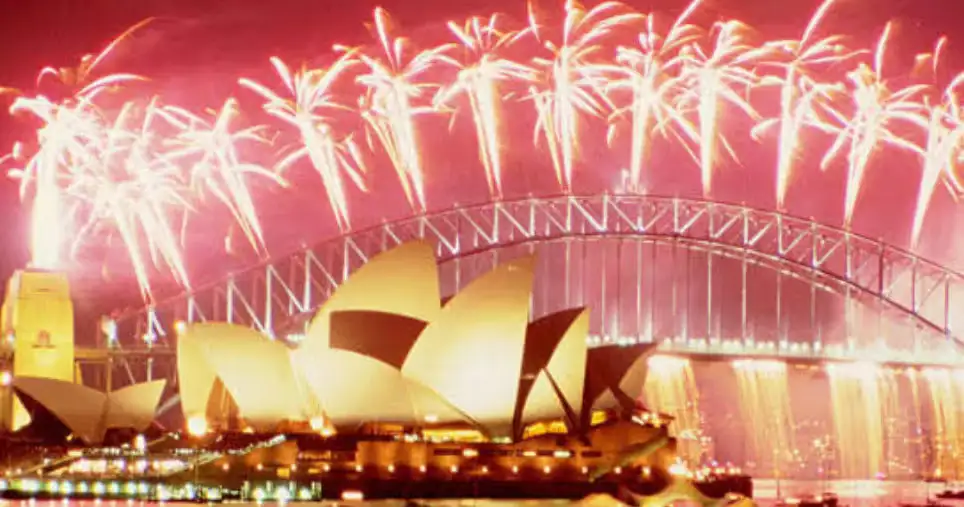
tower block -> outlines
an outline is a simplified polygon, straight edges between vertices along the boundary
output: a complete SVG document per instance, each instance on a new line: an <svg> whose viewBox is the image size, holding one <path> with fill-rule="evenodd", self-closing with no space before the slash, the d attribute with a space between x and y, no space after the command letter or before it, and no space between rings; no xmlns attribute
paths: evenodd
<svg viewBox="0 0 964 507"><path fill-rule="evenodd" d="M6 296L0 312L4 339L8 347L12 346L13 357L12 372L13 378L24 376L47 378L73 382L75 378L74 310L66 274L34 270L19 270L8 281ZM10 392L0 397L0 421L4 430L15 430L28 415Z"/></svg>

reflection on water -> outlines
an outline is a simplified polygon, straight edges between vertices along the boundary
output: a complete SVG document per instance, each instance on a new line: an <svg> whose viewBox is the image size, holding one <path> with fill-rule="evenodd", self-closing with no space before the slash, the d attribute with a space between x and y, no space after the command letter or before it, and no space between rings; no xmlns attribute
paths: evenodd
<svg viewBox="0 0 964 507"><path fill-rule="evenodd" d="M853 507L874 506L882 507L895 506L907 502L923 502L928 496L932 497L944 489L944 485L912 481L798 481L788 480L778 481L767 479L755 481L754 485L756 500L760 506L771 506L776 498L833 492L839 496L842 505ZM564 500L505 500L468 499L464 500L435 500L422 504L434 507L484 507L565 506L575 503ZM0 500L0 507L158 507L163 504L151 502L127 501L92 501L88 500L64 502L58 501ZM310 503L290 502L291 506L302 505L314 507L329 506L359 506L404 507L405 502L400 500L381 500L360 502L324 502ZM188 503L165 502L163 507L185 507L199 505ZM943 505L964 507L964 502L940 501ZM240 507L258 505L237 503L232 505ZM593 506L603 506L598 502L592 502ZM270 502L263 507L274 507Z"/></svg>

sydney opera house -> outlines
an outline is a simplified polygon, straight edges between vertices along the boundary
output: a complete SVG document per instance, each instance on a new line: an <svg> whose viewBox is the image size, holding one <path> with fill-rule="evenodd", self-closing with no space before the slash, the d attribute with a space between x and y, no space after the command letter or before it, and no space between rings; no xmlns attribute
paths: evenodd
<svg viewBox="0 0 964 507"><path fill-rule="evenodd" d="M36 469L49 476L89 479L120 473L139 478L186 477L226 484L256 478L319 480L330 497L357 490L369 496L578 496L630 483L652 493L673 482L675 442L667 430L668 418L647 411L638 401L645 377L649 346L587 348L588 311L578 308L530 319L533 258L523 257L503 263L446 301L441 298L433 247L415 241L372 258L333 293L302 328L295 344L246 327L220 321L182 325L178 328L176 389L165 389L165 381L152 381L106 394L62 379L14 376L9 427L33 434L56 418L77 448ZM183 431L159 428L154 418L161 406L181 409ZM701 488L720 493L732 489L747 493L748 481L711 476ZM120 447L127 461L104 455L105 441L118 435L140 438L140 445Z"/></svg>

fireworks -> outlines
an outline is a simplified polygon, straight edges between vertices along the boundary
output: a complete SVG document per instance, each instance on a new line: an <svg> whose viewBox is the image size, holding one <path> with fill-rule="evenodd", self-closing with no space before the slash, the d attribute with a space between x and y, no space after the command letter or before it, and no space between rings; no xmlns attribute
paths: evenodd
<svg viewBox="0 0 964 507"><path fill-rule="evenodd" d="M657 125L663 132L666 126L671 124L680 126L688 139L695 139L697 135L691 124L682 117L674 106L674 94L678 89L678 80L673 78L672 71L680 65L679 49L699 38L701 34L696 26L686 24L686 20L700 4L700 0L695 0L683 13L664 36L657 33L655 27L655 16L647 16L644 31L638 34L638 47L616 47L615 66L600 66L600 70L608 73L606 85L607 95L616 95L620 92L629 92L630 98L626 106L613 112L612 121L628 114L631 123L630 184L630 188L638 191L642 189L641 182L643 170L649 156L650 134ZM615 121L610 130L610 140L614 135Z"/></svg>
<svg viewBox="0 0 964 507"><path fill-rule="evenodd" d="M257 250L264 251L264 239L261 224L245 176L252 175L265 177L280 185L286 184L276 174L257 164L242 161L238 151L244 143L266 144L267 140L262 134L265 126L255 126L232 131L233 121L238 114L238 105L234 99L228 99L210 122L180 107L168 106L164 111L168 120L179 129L173 140L181 145L181 150L167 152L165 156L169 162L189 168L190 188L199 195L209 192L228 208L243 231L249 242Z"/></svg>
<svg viewBox="0 0 964 507"><path fill-rule="evenodd" d="M303 69L293 74L278 57L271 60L292 99L284 99L269 89L251 80L241 78L240 83L258 93L266 99L264 109L269 114L289 124L297 130L300 140L299 146L284 157L278 165L279 170L285 169L303 157L307 157L322 180L329 201L340 229L347 230L349 226L349 215L344 176L348 177L358 188L365 188L360 175L363 167L359 150L350 136L339 139L330 118L331 114L348 108L334 101L331 90L334 81L351 62L343 57L327 69Z"/></svg>
<svg viewBox="0 0 964 507"><path fill-rule="evenodd" d="M852 113L847 117L832 109L827 109L840 125L836 139L822 162L822 167L827 167L843 149L847 150L847 167L844 222L849 227L871 157L882 143L914 151L919 150L919 146L895 132L892 125L902 122L913 124L919 123L924 110L921 100L927 85L911 85L892 91L883 74L883 65L893 24L888 24L879 40L872 66L862 63L847 75L852 87L848 91L853 103Z"/></svg>
<svg viewBox="0 0 964 507"><path fill-rule="evenodd" d="M383 152L391 162L410 207L422 213L429 203L422 149L431 149L419 136L422 114L469 112L489 194L500 200L505 190L505 133L511 127L502 113L520 99L535 108L535 143L548 151L548 162L563 192L572 192L588 117L605 118L611 147L620 135L628 139L627 174L632 191L644 190L650 155L660 138L673 138L689 151L699 168L702 193L711 195L721 150L736 160L731 122L755 121L750 138L776 140L775 195L778 208L785 209L788 190L807 160L797 160L809 135L829 138L830 148L819 157L822 170L845 161L844 224L850 227L866 177L879 150L907 150L921 157L920 178L910 240L916 244L939 182L955 195L964 189L956 174L964 152L964 115L958 96L964 74L938 85L884 72L884 62L893 33L887 24L873 53L844 46L842 35L824 35L835 0L824 0L798 39L769 41L758 37L740 20L719 21L705 29L694 23L702 1L694 0L665 32L658 30L655 15L636 13L623 4L607 1L590 8L568 1L557 24L529 9L528 23L512 28L499 14L448 23L450 40L417 48L411 40L397 36L384 9L374 12L373 45L348 49L338 46L333 64L292 70L279 58L271 58L283 92L245 78L239 83L262 98L262 110L282 127L279 139L293 133L293 142L276 152L270 127L235 125L247 99L229 100L210 115L199 115L179 106L137 100L124 84L139 78L131 74L95 75L101 61L145 21L124 33L99 55L85 57L76 69L44 69L40 77L56 76L67 93L18 97L11 110L28 113L42 123L33 142L17 144L11 158L23 164L15 172L32 207L32 265L55 268L60 264L68 240L75 245L87 235L107 231L123 239L140 285L149 293L150 266L164 268L186 286L189 272L177 231L205 195L225 206L256 251L267 249L253 194L256 181L283 186L282 173L304 161L318 174L339 230L351 230L350 189L367 190L366 153L352 126L361 125L368 151ZM112 108L100 99L107 90L117 90L121 98ZM935 69L947 40L942 38L931 58ZM276 157L273 169L260 165L266 154Z"/></svg>
<svg viewBox="0 0 964 507"><path fill-rule="evenodd" d="M776 195L778 208L784 209L786 195L792 175L793 165L800 145L802 129L806 126L822 127L816 110L829 110L834 107L831 100L843 89L838 83L821 82L810 76L817 69L844 62L858 53L844 50L841 36L833 35L819 39L814 38L819 26L836 0L825 0L810 21L799 40L775 41L766 44L787 57L785 61L774 61L785 73L781 76L767 76L762 80L762 84L776 83L780 90L780 112L778 117L761 122L754 130L755 135L774 125L779 125L778 146L778 159L776 169Z"/></svg>
<svg viewBox="0 0 964 507"><path fill-rule="evenodd" d="M493 196L502 197L501 145L499 131L500 106L503 97L499 92L499 83L503 81L531 81L533 70L528 66L511 60L501 55L523 32L504 32L498 27L498 15L493 15L487 20L477 17L467 20L462 27L452 22L448 22L449 29L458 40L465 54L462 60L449 59L458 69L457 76L451 84L439 90L435 102L437 108L444 106L460 94L464 94L468 99L479 146L479 157L485 171L490 192Z"/></svg>
<svg viewBox="0 0 964 507"><path fill-rule="evenodd" d="M365 92L361 99L364 120L369 128L368 132L378 138L393 163L408 201L416 211L424 211L426 207L423 171L414 117L435 110L429 106L420 106L416 103L432 85L420 81L431 68L442 60L444 54L452 46L446 45L418 52L414 52L408 39L391 37L390 19L386 11L378 7L374 14L373 30L383 55L377 56L363 52L358 52L358 58L367 67L367 72L357 77L357 83L364 87Z"/></svg>
<svg viewBox="0 0 964 507"><path fill-rule="evenodd" d="M638 13L625 12L625 8L621 3L609 1L600 4L588 11L573 0L567 4L559 43L541 39L542 30L530 8L530 30L550 54L549 58L539 57L533 58L533 65L542 72L542 84L531 87L530 98L534 102L538 117L536 128L537 135L541 133L549 150L558 181L565 191L571 191L573 168L579 146L579 120L581 114L600 116L605 113L601 84L590 70L595 58L603 51L602 40L616 28L643 18Z"/></svg>
<svg viewBox="0 0 964 507"><path fill-rule="evenodd" d="M756 76L749 67L763 52L745 43L743 33L748 28L738 21L728 21L715 24L712 52L707 53L700 44L687 44L680 57L681 62L680 79L684 91L676 101L676 108L684 110L691 109L696 111L699 135L699 161L701 172L701 180L704 194L709 194L712 188L712 179L715 162L717 138L733 158L737 158L726 139L720 133L721 101L733 104L751 116L756 116L756 112L746 98L747 91L757 82Z"/></svg>

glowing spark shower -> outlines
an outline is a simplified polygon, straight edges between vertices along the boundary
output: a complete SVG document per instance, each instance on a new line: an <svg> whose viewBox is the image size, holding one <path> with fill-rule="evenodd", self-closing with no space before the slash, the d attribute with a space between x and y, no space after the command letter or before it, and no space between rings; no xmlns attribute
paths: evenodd
<svg viewBox="0 0 964 507"><path fill-rule="evenodd" d="M686 459L695 460L699 458L700 450L699 439L701 427L699 407L699 398L692 367L689 359L670 356L656 355L648 359L648 372L644 387L644 398L651 408L675 418L670 427L679 440L679 454Z"/></svg>
<svg viewBox="0 0 964 507"><path fill-rule="evenodd" d="M592 134L587 119L604 117L611 144L618 135L628 139L627 180L632 191L641 191L652 173L670 170L648 164L651 154L667 139L680 143L698 163L702 193L711 194L722 151L738 161L735 125L757 121L748 138L776 138L775 191L778 208L786 209L790 188L819 161L828 170L836 159L846 159L844 226L852 222L868 172L878 164L877 151L906 150L920 157L919 182L909 236L917 244L939 182L956 197L964 188L957 177L964 146L964 123L959 98L962 76L919 82L915 76L885 72L884 60L896 38L889 23L872 53L844 45L844 35L830 32L833 0L824 0L797 40L768 40L735 18L703 27L695 23L703 2L695 0L662 32L654 14L640 14L612 0L585 7L570 0L560 13L536 13L530 4L526 23L514 27L498 14L448 24L447 41L411 40L393 31L386 10L374 10L374 44L347 50L339 44L335 62L292 70L279 58L270 59L284 89L277 91L246 78L239 83L261 96L263 113L280 121L281 135L250 124L232 125L251 105L244 95L210 119L186 105L161 101L148 128L114 120L151 107L128 83L141 78L128 72L99 76L106 58L150 20L131 27L98 55L84 57L77 69L44 68L40 82L60 80L59 94L21 94L11 109L41 123L34 134L23 137L9 156L31 210L32 266L62 268L66 245L84 243L83 235L108 229L133 242L133 236L116 230L123 222L112 219L97 227L79 227L98 198L78 194L74 180L84 174L86 191L107 195L92 184L116 185L113 179L89 176L117 170L91 167L99 162L117 166L119 158L103 151L118 139L118 127L152 138L144 156L174 172L166 214L185 216L208 194L227 207L255 250L267 250L253 195L261 184L274 185L282 182L276 173L308 162L317 173L339 230L351 230L352 186L365 191L370 183L364 159L388 156L411 208L424 212L430 199L427 181L448 166L432 167L423 151L433 149L421 136L423 114L467 110L472 116L479 161L489 194L498 200L506 192L508 147L504 137L531 119L503 113L532 101L536 143L545 146L549 157L524 167L550 167L563 192L573 193L581 145ZM157 245L144 248L165 250L171 262L139 262L138 279L146 285L148 264L170 265L176 279L187 283L187 260L175 261L174 247ZM296 138L281 152L264 140L284 139L289 134ZM943 38L932 56L935 69L948 42ZM587 168L599 172L622 170L599 163ZM146 206L129 196L114 205ZM355 139L364 134L370 154ZM142 246L127 245L132 256ZM124 178L142 177L132 169ZM124 216L147 216L132 210Z"/></svg>
<svg viewBox="0 0 964 507"><path fill-rule="evenodd" d="M939 477L960 478L958 463L961 449L964 449L964 372L939 369L924 369L922 375L926 383L929 394L933 420L933 449L934 475Z"/></svg>
<svg viewBox="0 0 964 507"><path fill-rule="evenodd" d="M891 373L872 363L848 365L826 365L830 381L834 423L842 477L872 477L886 472L885 451L884 447L886 422L890 415L889 403L894 397L888 377Z"/></svg>
<svg viewBox="0 0 964 507"><path fill-rule="evenodd" d="M745 425L745 437L750 441L755 462L772 463L772 470L761 470L765 475L787 469L794 447L793 418L790 401L787 366L784 362L761 360L735 360L732 365L736 375L739 394L740 412Z"/></svg>
<svg viewBox="0 0 964 507"><path fill-rule="evenodd" d="M503 31L498 27L498 15L492 15L487 21L478 17L471 18L461 27L450 21L447 26L458 40L465 54L463 59L451 59L458 69L458 75L451 84L440 89L435 101L438 108L450 102L456 95L465 94L468 99L479 146L479 156L483 166L491 195L502 197L502 173L501 146L499 127L502 97L499 88L499 83L505 81L532 81L532 68L499 55L519 38L520 32Z"/></svg>
<svg viewBox="0 0 964 507"><path fill-rule="evenodd" d="M374 32L383 54L380 58L360 51L358 58L367 66L368 72L357 77L357 82L367 89L362 99L363 116L369 128L369 132L377 137L393 163L406 196L411 206L417 211L424 211L426 207L423 170L415 121L416 116L435 111L431 106L418 106L417 101L426 93L426 89L437 85L420 82L426 72L441 61L443 56L452 46L445 45L412 54L411 42L405 38L392 38L391 33L390 19L385 9L377 8L374 14Z"/></svg>
<svg viewBox="0 0 964 507"><path fill-rule="evenodd" d="M708 196L711 191L713 173L716 163L717 140L735 160L736 154L720 131L721 105L729 102L753 118L757 114L746 98L748 91L756 82L756 77L748 66L762 56L762 51L746 44L744 32L749 28L740 22L731 20L714 24L712 48L708 53L700 44L688 44L680 54L680 79L684 90L677 99L675 106L682 110L695 110L699 129L699 161L703 193Z"/></svg>
<svg viewBox="0 0 964 507"><path fill-rule="evenodd" d="M289 124L297 130L300 140L298 146L287 154L278 164L278 169L282 171L306 156L320 177L339 228L346 231L350 226L348 204L346 193L345 176L357 187L365 189L362 174L364 167L360 152L351 136L338 137L330 115L348 109L333 99L331 89L334 81L351 64L346 54L327 69L305 69L292 73L280 58L272 58L271 62L282 81L286 90L293 98L285 99L266 87L249 79L241 78L240 84L258 93L267 101L263 107L268 114Z"/></svg>
<svg viewBox="0 0 964 507"><path fill-rule="evenodd" d="M794 163L800 147L803 128L809 125L821 126L816 114L817 109L833 108L831 101L842 90L838 83L821 81L814 77L815 68L823 69L830 65L839 64L857 53L844 51L840 34L814 40L814 35L836 0L825 0L813 16L799 40L774 41L769 43L778 53L788 56L788 61L774 61L785 73L781 76L765 76L761 83L775 82L780 88L780 112L779 117L763 121L754 129L754 133L763 131L775 125L779 125L778 144L778 159L776 169L776 195L778 208L784 209L786 195L792 176Z"/></svg>
<svg viewBox="0 0 964 507"><path fill-rule="evenodd" d="M638 47L616 47L615 66L602 66L603 70L612 69L614 76L607 79L606 90L609 96L625 91L632 95L629 104L613 113L612 119L616 120L627 113L630 117L631 128L630 139L631 147L629 177L629 187L637 191L642 189L641 178L650 150L650 132L655 129L662 131L668 123L682 127L687 139L698 139L698 134L691 124L680 115L674 106L672 94L677 91L677 80L672 77L671 70L680 65L679 49L702 36L697 27L686 23L687 19L700 4L701 0L695 0L677 19L665 36L658 34L654 26L655 15L647 15L645 29L638 35ZM615 130L611 126L610 139Z"/></svg>
<svg viewBox="0 0 964 507"><path fill-rule="evenodd" d="M537 114L536 135L541 134L547 145L558 182L566 192L571 190L573 170L579 147L579 117L583 114L602 116L606 110L602 101L604 94L600 84L589 68L589 62L603 50L602 40L616 28L642 18L638 13L625 12L622 4L610 1L602 3L587 11L575 1L571 0L566 3L562 32L558 43L541 39L541 28L534 15L530 15L531 31L550 54L549 58L535 57L532 64L541 72L540 83L530 89L530 98L534 103Z"/></svg>
<svg viewBox="0 0 964 507"><path fill-rule="evenodd" d="M847 75L852 88L849 94L853 102L853 114L847 118L831 108L824 108L825 112L836 118L840 126L835 142L824 158L821 166L825 168L846 148L847 165L844 223L849 227L864 182L864 178L872 155L883 144L917 152L921 148L905 137L895 132L894 125L903 122L909 124L919 123L924 112L922 100L927 85L915 84L893 90L883 74L885 57L893 26L890 22L885 28L878 42L872 65L862 63Z"/></svg>

